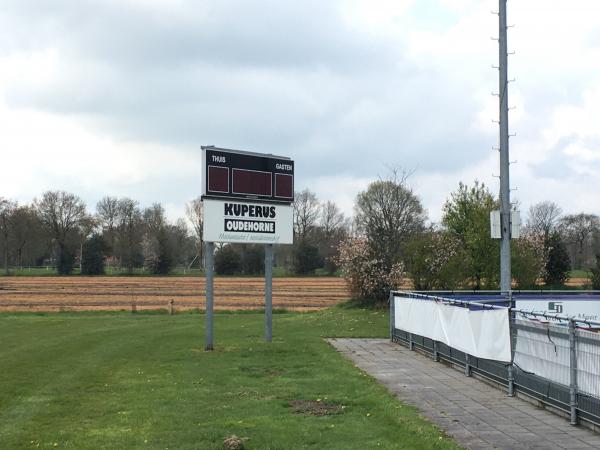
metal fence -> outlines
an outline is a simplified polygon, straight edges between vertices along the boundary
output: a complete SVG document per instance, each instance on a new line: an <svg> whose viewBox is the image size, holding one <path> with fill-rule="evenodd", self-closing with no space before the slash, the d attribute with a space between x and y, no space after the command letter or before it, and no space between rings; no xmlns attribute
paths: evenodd
<svg viewBox="0 0 600 450"><path fill-rule="evenodd" d="M391 292L390 297L390 329L392 341L408 346L411 350L418 349L431 355L435 361L444 360L464 369L466 375L476 374L506 387L510 396L516 392L525 394L570 415L571 424L575 425L581 419L600 427L600 335L595 330L600 328L600 322L527 311L506 307L475 301L468 301L410 292ZM442 343L423 336L416 335L395 327L394 308L396 298L409 298L448 303L473 310L489 308L504 308L510 311L512 362L508 363L474 357ZM511 304L509 296L505 297L506 304Z"/></svg>

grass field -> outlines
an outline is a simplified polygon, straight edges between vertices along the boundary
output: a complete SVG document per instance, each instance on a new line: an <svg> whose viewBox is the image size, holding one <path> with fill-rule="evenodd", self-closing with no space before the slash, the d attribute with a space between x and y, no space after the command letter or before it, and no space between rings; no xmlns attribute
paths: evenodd
<svg viewBox="0 0 600 450"><path fill-rule="evenodd" d="M569 272L569 277L572 278L581 278L586 279L590 277L591 273L590 271L586 270L573 270Z"/></svg>
<svg viewBox="0 0 600 450"><path fill-rule="evenodd" d="M0 314L0 448L13 449L47 448L98 449L102 448L221 449L225 437L233 434L245 438L246 449L340 449L457 448L453 442L417 415L414 409L398 402L383 388L334 351L322 338L326 336L384 337L389 320L384 312L337 307L317 312L275 314L274 319L274 342L268 345L262 341L263 316L256 313L222 313L215 316L215 352L203 352L203 315L188 313L176 315L92 312L42 314L24 313Z"/></svg>

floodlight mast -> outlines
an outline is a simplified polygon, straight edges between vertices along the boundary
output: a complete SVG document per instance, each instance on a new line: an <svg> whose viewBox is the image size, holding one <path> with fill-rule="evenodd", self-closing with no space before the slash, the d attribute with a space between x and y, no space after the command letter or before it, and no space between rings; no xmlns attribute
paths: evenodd
<svg viewBox="0 0 600 450"><path fill-rule="evenodd" d="M509 163L508 93L507 62L508 57L507 42L507 0L499 0L499 82L499 130L500 152L500 191L501 213L501 245L500 258L501 280L500 286L502 292L509 292L512 284L510 235L511 231L510 216L511 209L510 196Z"/></svg>

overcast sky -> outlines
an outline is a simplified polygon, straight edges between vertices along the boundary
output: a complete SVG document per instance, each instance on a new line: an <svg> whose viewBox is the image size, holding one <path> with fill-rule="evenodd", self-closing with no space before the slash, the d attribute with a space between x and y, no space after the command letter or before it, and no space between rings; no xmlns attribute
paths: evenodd
<svg viewBox="0 0 600 450"><path fill-rule="evenodd" d="M257 1L239 0L183 1L165 0L63 1L0 0L0 195L27 203L47 189L62 189L79 194L92 208L103 195L130 196L145 206L155 201L163 202L171 218L183 215L184 203L200 194L200 144L287 155L296 160L296 189L311 188L322 200L334 200L350 215L356 193L394 168L415 172L408 180L423 201L432 220L439 220L443 202L461 181L483 180L496 194L498 187L497 126L497 70L497 25L497 0L435 0ZM567 212L600 212L600 2L596 0L545 1L539 0L509 1L509 48L517 52L509 58L510 95L511 144L511 184L524 212L535 201L554 200Z"/></svg>

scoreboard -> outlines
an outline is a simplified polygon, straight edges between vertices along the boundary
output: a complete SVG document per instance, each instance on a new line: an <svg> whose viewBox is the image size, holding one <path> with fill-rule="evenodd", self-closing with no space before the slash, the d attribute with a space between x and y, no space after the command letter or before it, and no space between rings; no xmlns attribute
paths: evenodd
<svg viewBox="0 0 600 450"><path fill-rule="evenodd" d="M203 198L233 198L272 203L290 204L294 198L294 163L290 158L219 148L212 146L203 146L202 171L204 177L202 190Z"/></svg>
<svg viewBox="0 0 600 450"><path fill-rule="evenodd" d="M213 297L214 243L265 244L265 341L272 342L272 291L273 245L293 244L294 161L287 157L220 148L213 146L202 146L202 185L203 239L206 244L206 350L213 350Z"/></svg>

